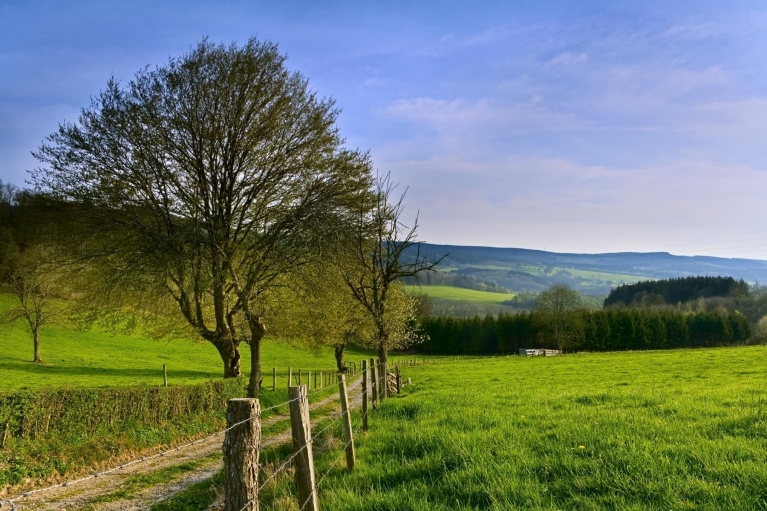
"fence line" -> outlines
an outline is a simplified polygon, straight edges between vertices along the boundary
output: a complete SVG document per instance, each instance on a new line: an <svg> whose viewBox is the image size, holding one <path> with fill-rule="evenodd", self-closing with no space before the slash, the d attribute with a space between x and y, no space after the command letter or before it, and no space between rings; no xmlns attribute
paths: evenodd
<svg viewBox="0 0 767 511"><path fill-rule="evenodd" d="M232 425L223 430L218 431L191 442L170 448L164 451L148 456L143 456L132 461L126 462L107 470L100 472L96 471L91 475L42 488L27 491L14 498L0 501L0 509L7 504L11 504L11 511L16 510L15 502L36 494L59 488L64 488L105 475L112 473L135 464L145 462L162 457L170 453L179 451L186 448L206 441L217 436L223 435L240 425L255 419L256 418L249 418ZM263 413L289 404L300 398L296 398L259 411L258 419ZM306 397L315 394L319 392L329 390L326 388L320 388L306 394Z"/></svg>

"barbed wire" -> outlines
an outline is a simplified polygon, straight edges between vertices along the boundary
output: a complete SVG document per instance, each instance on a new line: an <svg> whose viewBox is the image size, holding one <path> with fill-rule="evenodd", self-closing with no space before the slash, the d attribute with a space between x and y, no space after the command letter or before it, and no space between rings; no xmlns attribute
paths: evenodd
<svg viewBox="0 0 767 511"><path fill-rule="evenodd" d="M353 441L353 436L343 447L338 455L325 473L321 477L312 489L312 491L303 504L299 511L303 511L309 501L311 501L312 497L324 480L338 463L345 453L346 450ZM364 412L361 418L363 421L369 412L369 409Z"/></svg>
<svg viewBox="0 0 767 511"><path fill-rule="evenodd" d="M319 431L314 433L310 439L297 451L296 451L284 462L264 481L259 485L256 491L256 498L252 499L245 504L239 511L243 511L255 501L263 488L286 468L289 464L293 460L310 445L312 445L317 438L340 420L340 419L351 411L348 407L347 410L336 414L332 421L326 425ZM349 444L348 442L344 448L345 449ZM264 447L263 444L260 448Z"/></svg>

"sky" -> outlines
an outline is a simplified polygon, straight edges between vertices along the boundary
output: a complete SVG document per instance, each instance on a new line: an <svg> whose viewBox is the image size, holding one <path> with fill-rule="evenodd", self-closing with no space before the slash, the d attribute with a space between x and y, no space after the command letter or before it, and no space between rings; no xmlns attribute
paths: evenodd
<svg viewBox="0 0 767 511"><path fill-rule="evenodd" d="M0 0L0 179L22 186L37 163L30 153L63 121L72 122L112 76L125 83L142 67L160 65L184 53L203 38L228 44L255 37L277 43L291 70L302 72L319 95L334 98L342 113L337 124L349 147L369 151L379 173L390 173L406 196L405 224L419 217L419 239L435 243L529 248L563 252L666 251L677 254L767 259L767 231L764 220L767 201L767 5L762 1L664 1L346 2L171 2L136 0L129 2L48 2Z"/></svg>

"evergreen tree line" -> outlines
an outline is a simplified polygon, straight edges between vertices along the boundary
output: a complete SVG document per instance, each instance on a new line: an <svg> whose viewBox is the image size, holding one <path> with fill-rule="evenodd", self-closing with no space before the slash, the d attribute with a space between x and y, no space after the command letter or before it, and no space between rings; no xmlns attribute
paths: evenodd
<svg viewBox="0 0 767 511"><path fill-rule="evenodd" d="M612 290L604 302L605 307L622 304L627 305L654 305L683 303L703 298L747 295L749 291L748 285L745 281L727 277L696 276L681 278L640 282L633 284L624 284Z"/></svg>
<svg viewBox="0 0 767 511"><path fill-rule="evenodd" d="M745 316L737 312L708 312L688 313L666 310L611 309L607 310L574 312L570 334L566 347L566 351L610 351L728 346L747 343L753 330ZM440 355L516 354L522 348L557 348L545 316L537 312L522 312L517 314L507 314L476 316L472 318L430 317L421 319L421 328L428 338L414 348L420 353Z"/></svg>

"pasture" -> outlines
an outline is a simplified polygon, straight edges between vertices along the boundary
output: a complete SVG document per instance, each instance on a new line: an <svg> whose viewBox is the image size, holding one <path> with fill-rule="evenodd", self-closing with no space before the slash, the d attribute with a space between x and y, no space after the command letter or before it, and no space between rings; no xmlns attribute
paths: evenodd
<svg viewBox="0 0 767 511"><path fill-rule="evenodd" d="M167 364L169 385L187 385L220 378L223 372L222 363L215 348L209 343L180 340L154 340L137 333L129 335L108 333L98 329L78 330L69 326L53 325L42 328L41 341L43 364L32 364L32 340L27 325L20 320L10 325L0 325L0 350L3 354L0 364L0 391L24 389L29 390L62 387L104 387L162 385L162 365ZM306 370L328 371L336 366L331 348L312 353L268 336L262 348L262 367L265 385L269 385L272 367L277 367L280 375L286 374L288 365ZM250 370L248 346L243 344L241 348L241 370L247 375ZM8 295L0 296L0 309L7 307L10 299ZM352 349L348 352L351 360L365 357Z"/></svg>
<svg viewBox="0 0 767 511"><path fill-rule="evenodd" d="M371 431L357 440L358 465L353 474L339 468L332 470L320 491L322 508L338 510L613 509L764 509L767 505L767 416L767 347L571 355L547 358L514 357L404 368L404 376L413 378L414 384L383 404L371 417ZM291 490L289 478L270 491L274 503ZM318 467L328 467L336 452L318 457Z"/></svg>
<svg viewBox="0 0 767 511"><path fill-rule="evenodd" d="M410 293L423 293L434 299L443 300L453 300L484 303L500 303L511 299L515 294L506 294L486 292L450 286L440 285L410 285L406 287Z"/></svg>

